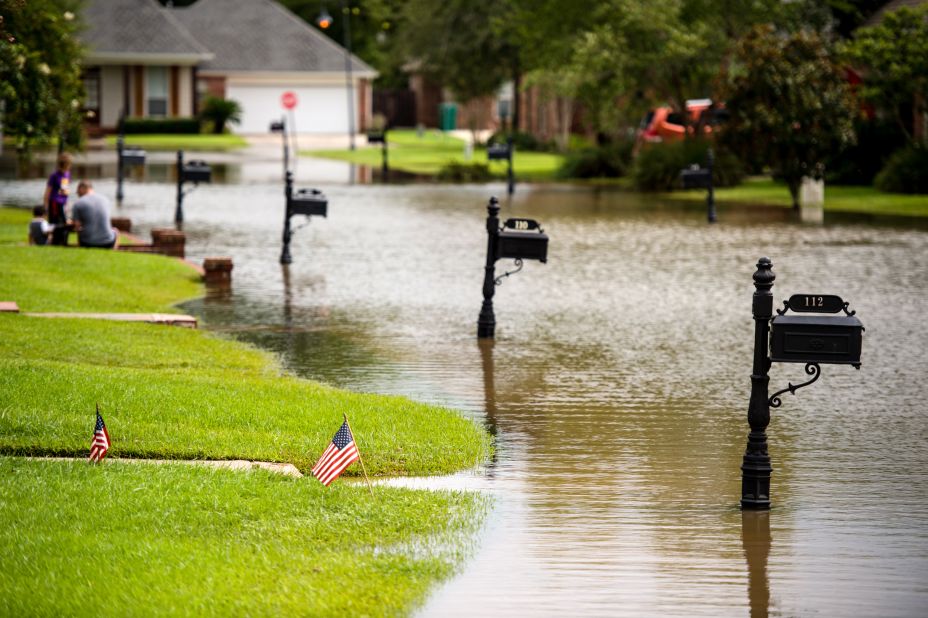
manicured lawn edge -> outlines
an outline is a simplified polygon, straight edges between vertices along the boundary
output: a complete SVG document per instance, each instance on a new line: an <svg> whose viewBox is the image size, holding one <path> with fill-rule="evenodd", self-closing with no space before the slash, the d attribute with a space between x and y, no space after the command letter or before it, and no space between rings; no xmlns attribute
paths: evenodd
<svg viewBox="0 0 928 618"><path fill-rule="evenodd" d="M242 149L248 146L247 140L239 135L231 134L212 135L212 134L132 134L124 136L126 145L138 146L153 151L172 151L176 150L195 151L229 151ZM105 143L109 146L115 148L116 144L116 136L110 135L105 138Z"/></svg>

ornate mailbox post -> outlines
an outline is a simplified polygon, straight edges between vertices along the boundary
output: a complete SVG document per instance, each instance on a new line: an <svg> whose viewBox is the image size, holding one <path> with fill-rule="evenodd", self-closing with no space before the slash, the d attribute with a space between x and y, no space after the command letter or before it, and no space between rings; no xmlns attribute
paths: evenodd
<svg viewBox="0 0 928 618"><path fill-rule="evenodd" d="M176 167L177 177L177 192L175 216L175 221L178 225L183 223L183 197L192 190L184 192L183 187L184 183L191 182L194 184L194 189L201 182L211 183L211 168L206 162L198 160L193 160L185 164L183 158L183 150L177 151L177 163Z"/></svg>
<svg viewBox="0 0 928 618"><path fill-rule="evenodd" d="M496 144L488 146L487 151L487 156L489 161L498 160L504 160L508 161L507 183L507 189L509 196L514 193L513 151L513 143L511 135L507 140L507 144Z"/></svg>
<svg viewBox="0 0 928 618"><path fill-rule="evenodd" d="M307 217L307 222L311 216L327 217L327 199L318 189L299 189L294 195L293 186L293 173L288 170L285 174L285 192L286 202L285 219L283 235L283 247L280 259L280 264L290 264L292 260L289 248L291 238L293 233L291 229L290 218L295 215L303 215Z"/></svg>
<svg viewBox="0 0 928 618"><path fill-rule="evenodd" d="M769 423L771 407L776 408L781 406L780 394L792 393L817 381L821 373L820 364L848 364L860 369L863 325L840 297L832 295L803 294L791 296L773 317L773 297L771 291L775 278L769 258L761 257L753 276L755 288L752 310L755 323L755 340L751 395L748 411L748 421L751 428L742 466L742 492L741 505L743 509L770 509L770 478L772 470L767 447L766 428ZM768 397L769 369L772 362L805 363L805 371L812 379L797 385L790 384ZM800 313L835 314L843 311L845 316L786 316L788 310Z"/></svg>
<svg viewBox="0 0 928 618"><path fill-rule="evenodd" d="M121 114L119 122L119 132L117 138L117 185L116 198L117 204L121 204L124 196L123 189L123 182L126 166L138 166L145 165L146 151L137 147L125 145L124 124L124 114Z"/></svg>
<svg viewBox="0 0 928 618"><path fill-rule="evenodd" d="M388 130L386 127L380 131L369 131L367 134L367 139L369 144L381 143L382 165L382 172L385 177L389 173L388 163L388 153L387 134Z"/></svg>
<svg viewBox="0 0 928 618"><path fill-rule="evenodd" d="M492 300L495 292L495 287L501 285L503 279L522 270L524 259L536 259L543 263L547 261L548 238L537 221L531 219L515 218L507 219L500 229L498 216L500 208L496 197L491 197L487 208L488 214L486 226L488 235L487 255L483 288L483 302L478 319L478 338L493 338L495 334L495 317ZM495 277L495 262L502 258L514 258L516 269Z"/></svg>
<svg viewBox="0 0 928 618"><path fill-rule="evenodd" d="M717 221L714 199L713 174L714 154L711 148L707 151L707 163L705 168L701 168L697 163L681 171L680 178L684 189L707 188L707 219L709 223L713 223Z"/></svg>

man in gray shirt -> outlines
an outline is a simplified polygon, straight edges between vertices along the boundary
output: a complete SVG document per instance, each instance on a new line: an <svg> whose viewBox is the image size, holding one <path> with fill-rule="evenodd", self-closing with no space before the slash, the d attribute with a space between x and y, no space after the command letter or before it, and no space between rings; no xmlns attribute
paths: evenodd
<svg viewBox="0 0 928 618"><path fill-rule="evenodd" d="M91 182L82 179L78 185L77 191L79 198L72 207L72 219L76 225L80 247L97 248L112 248L116 245L117 236L116 232L111 226L110 221L109 202L105 197L94 192Z"/></svg>

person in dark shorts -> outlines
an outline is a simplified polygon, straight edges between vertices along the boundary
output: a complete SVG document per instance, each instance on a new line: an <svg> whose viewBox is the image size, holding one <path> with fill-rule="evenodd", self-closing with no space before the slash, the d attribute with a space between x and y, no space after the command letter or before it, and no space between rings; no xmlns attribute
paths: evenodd
<svg viewBox="0 0 928 618"><path fill-rule="evenodd" d="M55 226L52 236L52 245L66 245L68 240L67 215L65 211L70 192L71 170L72 158L68 153L61 153L58 158L56 171L50 175L46 187L43 203L47 210L47 218L49 223Z"/></svg>
<svg viewBox="0 0 928 618"><path fill-rule="evenodd" d="M29 244L40 245L44 245L48 244L50 240L50 236L54 230L55 226L48 223L45 217L46 211L45 206L37 206L33 208L34 218L30 221L29 228Z"/></svg>
<svg viewBox="0 0 928 618"><path fill-rule="evenodd" d="M82 179L78 185L77 191L79 198L74 204L72 210L72 219L78 234L79 246L89 248L102 248L111 249L115 247L118 238L116 230L111 227L109 201L103 196L94 192L91 182Z"/></svg>

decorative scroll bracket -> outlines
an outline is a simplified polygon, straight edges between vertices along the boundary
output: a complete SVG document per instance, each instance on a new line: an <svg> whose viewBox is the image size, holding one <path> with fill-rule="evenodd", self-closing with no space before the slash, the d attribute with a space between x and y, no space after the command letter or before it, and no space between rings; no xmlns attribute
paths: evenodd
<svg viewBox="0 0 928 618"><path fill-rule="evenodd" d="M768 402L771 407L776 408L780 407L782 403L779 396L787 392L794 394L799 389L810 385L818 380L821 374L821 370L818 363L807 363L805 366L805 372L813 378L803 383L796 385L789 383L787 388L776 392L769 398Z"/></svg>
<svg viewBox="0 0 928 618"><path fill-rule="evenodd" d="M512 271L506 272L499 276L494 279L494 284L497 286L501 286L503 282L503 279L508 277L521 271L523 267L523 260L517 257L514 261L516 268Z"/></svg>

